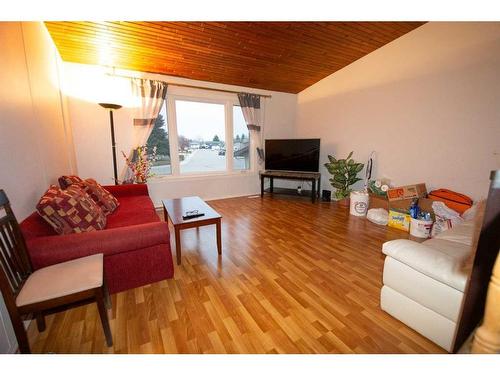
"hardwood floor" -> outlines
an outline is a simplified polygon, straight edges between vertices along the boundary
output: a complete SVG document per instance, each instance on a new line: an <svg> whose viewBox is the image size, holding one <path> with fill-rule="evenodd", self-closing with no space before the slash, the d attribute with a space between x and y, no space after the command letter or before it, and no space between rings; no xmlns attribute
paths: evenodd
<svg viewBox="0 0 500 375"><path fill-rule="evenodd" d="M112 296L113 308L109 317L115 345L107 349L95 305L88 305L48 316L46 331L39 334L34 323L28 330L33 353L349 353L444 353L442 349L382 311L379 306L383 258L380 247L384 241L408 236L404 232L370 223L366 219L350 216L347 209L328 203L313 204L308 200L283 197L248 198L242 197L208 202L222 215L223 254L219 259L216 253L215 226L184 230L182 240L182 265L175 268L175 278L117 294Z"/></svg>

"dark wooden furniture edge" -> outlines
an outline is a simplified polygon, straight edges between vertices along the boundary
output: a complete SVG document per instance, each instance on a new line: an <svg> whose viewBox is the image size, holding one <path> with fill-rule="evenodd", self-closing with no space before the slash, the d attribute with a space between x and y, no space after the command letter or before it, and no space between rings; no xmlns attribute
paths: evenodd
<svg viewBox="0 0 500 375"><path fill-rule="evenodd" d="M263 171L260 171L259 174L261 185L261 197L263 197L265 191L264 184L265 178L269 178L270 182L270 186L269 190L272 195L274 192L274 179L298 180L303 181L309 181L312 183L311 200L314 203L317 198L319 199L320 194L321 178L321 173L319 172L278 171L267 170Z"/></svg>
<svg viewBox="0 0 500 375"><path fill-rule="evenodd" d="M201 216L194 219L189 219L184 222L174 223L169 214L166 206L164 202L167 200L162 200L163 211L164 213L164 218L166 222L170 221L170 222L174 228L174 238L176 246L176 259L177 265L181 265L181 246L180 231L186 229L216 224L216 232L217 250L219 255L223 254L222 253L221 228L221 222L222 216L214 210L203 200L199 198L205 204L210 207L213 211L217 213L218 217L212 217L205 219Z"/></svg>
<svg viewBox="0 0 500 375"><path fill-rule="evenodd" d="M465 289L464 298L452 352L458 351L478 324L483 317L488 286L495 261L498 255L500 246L500 170L491 171L490 179L491 181L482 226L474 258L471 274Z"/></svg>
<svg viewBox="0 0 500 375"><path fill-rule="evenodd" d="M96 302L108 347L113 345L112 335L107 314L106 307L111 308L111 302L104 278L104 272L101 286L64 296L22 306L17 306L16 299L28 278L34 271L26 249L26 244L15 215L10 207L10 203L4 191L0 189L0 208L5 209L5 216L0 218L0 287L18 344L19 352L25 354L31 353L29 342L22 317L33 314L36 320L39 331L43 332L46 327L44 316L48 310L56 308L68 308L70 304L81 302Z"/></svg>

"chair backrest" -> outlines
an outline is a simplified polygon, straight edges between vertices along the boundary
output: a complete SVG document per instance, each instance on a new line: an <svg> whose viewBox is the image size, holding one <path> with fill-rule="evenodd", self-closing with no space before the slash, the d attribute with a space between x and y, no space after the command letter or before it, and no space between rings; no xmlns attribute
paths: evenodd
<svg viewBox="0 0 500 375"><path fill-rule="evenodd" d="M32 267L28 256L24 239L18 223L12 210L8 199L4 191L0 189L0 272L0 287L5 301L15 299L25 281L32 272Z"/></svg>

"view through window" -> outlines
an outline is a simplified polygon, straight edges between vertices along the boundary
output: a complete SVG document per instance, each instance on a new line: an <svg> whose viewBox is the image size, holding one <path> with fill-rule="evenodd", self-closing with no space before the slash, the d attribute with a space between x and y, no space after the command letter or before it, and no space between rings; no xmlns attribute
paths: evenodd
<svg viewBox="0 0 500 375"><path fill-rule="evenodd" d="M244 119L241 107L238 105L174 99L174 104L176 124L169 124L176 127L177 135L178 170L182 174L227 171L227 157L232 158L233 171L242 171L250 169L250 135ZM156 160L153 164L152 173L157 176L172 175L172 154L170 149L169 128L165 101L147 142L149 153L156 147ZM227 104L232 111L232 128L228 131L232 134L226 134L226 127L225 108ZM226 137L232 137L232 149L228 151Z"/></svg>
<svg viewBox="0 0 500 375"><path fill-rule="evenodd" d="M248 129L245 121L243 115L242 110L240 106L233 106L233 150L234 148L233 157L233 170L245 170L250 168L249 152L250 144L250 137Z"/></svg>
<svg viewBox="0 0 500 375"><path fill-rule="evenodd" d="M153 164L151 172L157 175L169 175L172 173L171 169L171 165L169 141L167 118L166 111L166 105L164 104L156 121L153 129L147 141L148 150L148 154L152 153L155 146L156 148L157 159Z"/></svg>
<svg viewBox="0 0 500 375"><path fill-rule="evenodd" d="M180 172L184 173L203 172L222 171L226 170L225 124L225 109L223 104L219 104L177 100L175 102L177 125Z"/></svg>

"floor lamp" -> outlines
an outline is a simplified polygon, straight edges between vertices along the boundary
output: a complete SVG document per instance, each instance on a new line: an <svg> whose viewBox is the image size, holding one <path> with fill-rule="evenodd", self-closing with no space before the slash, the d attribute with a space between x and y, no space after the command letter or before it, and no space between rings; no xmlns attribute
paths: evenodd
<svg viewBox="0 0 500 375"><path fill-rule="evenodd" d="M113 110L116 110L121 108L122 106L117 104L105 103L98 103L100 106L106 109L109 109L110 125L111 133L112 149L113 159L113 163L114 179L115 185L118 185L117 164L116 159L116 148L114 131Z"/></svg>

